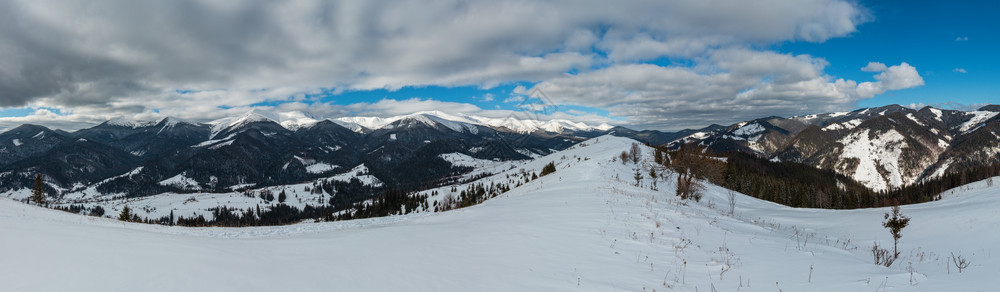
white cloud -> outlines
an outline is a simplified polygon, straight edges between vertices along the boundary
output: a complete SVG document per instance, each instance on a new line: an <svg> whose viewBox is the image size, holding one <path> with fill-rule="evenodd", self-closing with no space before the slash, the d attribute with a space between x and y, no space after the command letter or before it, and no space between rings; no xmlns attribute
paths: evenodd
<svg viewBox="0 0 1000 292"><path fill-rule="evenodd" d="M880 72L885 71L889 68L884 64L879 62L869 62L865 67L861 68L862 71L867 72Z"/></svg>
<svg viewBox="0 0 1000 292"><path fill-rule="evenodd" d="M515 82L554 84L564 82L566 72L579 72L576 76L602 75L606 72L620 72L624 77L606 77L604 91L635 87L651 77L621 70L626 67L670 76L723 87L682 89L683 84L667 85L663 92L684 92L684 96L723 92L734 98L740 90L758 90L741 97L772 91L790 95L794 85L826 93L840 88L823 81L824 60L808 56L788 56L739 48L790 41L821 42L853 33L869 17L866 11L850 0L770 0L766 3L735 0L606 2L594 0L414 1L351 1L241 2L202 0L148 2L32 0L0 2L0 107L51 107L67 113L63 122L78 118L80 123L104 117L123 115L141 118L168 115L201 120L228 114L219 107L241 108L263 102L296 102L324 87L343 90L396 89L408 86L478 86L484 88ZM712 68L669 68L665 72L636 63L663 57L685 58ZM726 53L764 58L756 62L737 62ZM618 92L632 99L655 99L656 94ZM627 113L624 102L591 102L619 107L614 113ZM762 85L760 74L782 79ZM194 90L182 95L175 90ZM785 62L771 66L766 61ZM522 87L515 94L528 92ZM632 112L647 112L643 107Z"/></svg>
<svg viewBox="0 0 1000 292"><path fill-rule="evenodd" d="M612 116L625 117L627 123L640 128L676 129L702 127L712 123L725 124L772 115L794 115L808 113L840 111L854 106L855 101L888 91L923 85L923 81L914 67L906 63L890 66L874 62L865 67L867 71L881 72L874 76L876 81L859 83L852 80L837 79L822 73L827 64L825 60L806 55L795 55L739 49L728 49L714 52L702 62L693 67L661 66L646 64L618 65L594 71L554 79L539 83L535 88L545 93L558 104L573 104L607 109Z"/></svg>
<svg viewBox="0 0 1000 292"><path fill-rule="evenodd" d="M954 72L965 74L967 73L967 70L962 68L957 68L953 69L953 73Z"/></svg>
<svg viewBox="0 0 1000 292"><path fill-rule="evenodd" d="M886 68L885 65L875 66L881 70L869 71L870 72L881 72L873 77L878 81L872 82L864 82L858 85L858 94L860 97L867 98L873 97L874 95L881 94L889 90L897 90L921 86L924 85L924 81L917 71L915 67L904 62L899 65L892 66ZM873 66L871 62L867 68Z"/></svg>
<svg viewBox="0 0 1000 292"><path fill-rule="evenodd" d="M962 42L967 41L970 39L967 37L958 37L954 40L957 42Z"/></svg>
<svg viewBox="0 0 1000 292"><path fill-rule="evenodd" d="M502 102L507 103L516 103L523 102L525 99L525 97L521 95L511 95L511 96L503 100L505 101ZM516 89L515 92L517 92Z"/></svg>

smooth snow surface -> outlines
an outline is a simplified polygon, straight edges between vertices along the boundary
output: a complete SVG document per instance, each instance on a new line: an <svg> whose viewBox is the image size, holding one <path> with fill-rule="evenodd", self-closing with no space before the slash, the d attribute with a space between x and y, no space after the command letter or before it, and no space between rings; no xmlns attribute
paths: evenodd
<svg viewBox="0 0 1000 292"><path fill-rule="evenodd" d="M885 208L842 211L790 208L736 194L735 216L725 215L727 190L709 185L701 202L677 200L669 177L659 180L659 191L651 190L648 175L637 188L630 175L635 165L610 161L634 141L607 136L587 141L564 151L516 165L532 172L553 161L559 170L476 206L440 213L424 213L352 221L251 228L190 228L135 224L42 209L0 197L0 260L0 290L61 291L207 291L211 290L346 291L887 291L993 291L1000 282L1000 264L991 256L1000 243L996 230L1000 223L1000 188L985 180L948 192L941 201L902 207L903 214L912 218L900 242L901 257L889 268L873 265L869 249L874 242L892 248L890 233L880 225ZM972 262L962 273L949 263L952 252ZM651 149L643 147L646 167L651 166ZM507 172L483 180L507 180Z"/></svg>

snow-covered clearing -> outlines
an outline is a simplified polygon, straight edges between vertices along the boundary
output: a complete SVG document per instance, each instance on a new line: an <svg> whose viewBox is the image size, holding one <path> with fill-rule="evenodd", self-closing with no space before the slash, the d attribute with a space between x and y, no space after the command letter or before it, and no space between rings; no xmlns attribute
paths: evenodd
<svg viewBox="0 0 1000 292"><path fill-rule="evenodd" d="M42 209L0 197L0 232L3 236L0 258L0 290L165 290L482 291L624 290L631 291L876 291L991 291L999 284L1000 267L991 256L1000 241L995 231L1000 227L1000 188L983 180L946 194L941 201L902 207L904 215L913 217L900 242L901 256L891 268L874 265L869 250L873 242L892 247L890 233L879 225L886 208L843 211L790 208L736 194L735 216L727 216L727 190L709 185L701 202L679 201L669 178L658 182L659 191L651 191L648 175L637 188L631 174L635 165L610 161L633 141L606 136L517 166L534 172L553 160L559 170L476 206L441 213L424 213L351 221L248 228L189 228L136 224ZM949 264L951 253L971 260L971 265L961 273ZM649 167L652 151L643 147ZM506 179L507 172L486 179Z"/></svg>

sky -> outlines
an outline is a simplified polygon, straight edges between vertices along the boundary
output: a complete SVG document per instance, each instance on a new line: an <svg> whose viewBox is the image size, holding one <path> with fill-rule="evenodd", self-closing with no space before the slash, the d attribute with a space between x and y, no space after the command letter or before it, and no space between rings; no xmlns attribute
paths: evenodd
<svg viewBox="0 0 1000 292"><path fill-rule="evenodd" d="M843 111L894 104L968 110L1000 100L995 50L1000 44L994 29L1000 25L993 14L1000 6L993 1L693 0L663 1L456 1L217 1L207 0L147 1L16 1L0 1L0 130L28 123L69 130L92 126L111 118L155 120L170 116L199 123L240 114L254 107L277 112L306 112L316 117L391 116L429 110L502 118L524 110L524 103L541 102L551 108L538 119L566 119L593 124L606 123L634 128L670 131L767 117Z"/></svg>

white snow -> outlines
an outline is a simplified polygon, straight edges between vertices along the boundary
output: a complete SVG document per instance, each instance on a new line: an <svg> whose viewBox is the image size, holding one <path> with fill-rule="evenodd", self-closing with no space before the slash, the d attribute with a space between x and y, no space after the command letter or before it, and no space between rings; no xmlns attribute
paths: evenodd
<svg viewBox="0 0 1000 292"><path fill-rule="evenodd" d="M896 131L891 129L879 135L873 140L869 138L869 129L851 134L837 141L844 146L840 161L842 161L837 167L838 172L850 176L859 182L877 191L882 191L892 187L901 187L904 183L899 164L900 157L904 148L908 147L902 135ZM856 167L852 169L847 164L850 158L856 159L858 163Z"/></svg>
<svg viewBox="0 0 1000 292"><path fill-rule="evenodd" d="M182 173L175 176L159 182L160 185L167 186L173 186L185 190L200 190L201 186L194 179L186 177L184 173Z"/></svg>
<svg viewBox="0 0 1000 292"><path fill-rule="evenodd" d="M952 162L952 159L949 158L939 165L929 177L930 178L935 178L940 177L946 173Z"/></svg>
<svg viewBox="0 0 1000 292"><path fill-rule="evenodd" d="M321 121L321 119L318 119L312 116L307 113L296 111L290 112L284 112L279 114L280 122L279 124L288 130L295 131L299 129L307 128L311 127L317 123Z"/></svg>
<svg viewBox="0 0 1000 292"><path fill-rule="evenodd" d="M998 112L986 111L971 111L966 113L966 115L972 115L972 117L967 121L959 126L958 127L959 131L964 132L968 131L973 128L978 126L982 123L992 118L998 114Z"/></svg>
<svg viewBox="0 0 1000 292"><path fill-rule="evenodd" d="M13 139L12 142L14 146L21 146L23 143L19 140L21 139Z"/></svg>
<svg viewBox="0 0 1000 292"><path fill-rule="evenodd" d="M172 129L173 128L177 125L186 123L187 124L191 124L191 123L178 118L172 117L167 117L163 119L159 122L164 124L162 128L157 132L158 134L166 130Z"/></svg>
<svg viewBox="0 0 1000 292"><path fill-rule="evenodd" d="M241 116L227 117L206 123L211 126L211 133L210 137L217 139L215 136L221 132L230 129L237 129L243 126L256 122L269 121L278 122L280 119L277 114L256 108L253 108Z"/></svg>
<svg viewBox="0 0 1000 292"><path fill-rule="evenodd" d="M741 127L733 131L733 135L747 137L755 135L765 131L764 127L757 123L751 123Z"/></svg>
<svg viewBox="0 0 1000 292"><path fill-rule="evenodd" d="M0 255L6 264L0 266L0 290L88 291L129 290L301 290L398 291L848 291L993 291L1000 267L991 255L1000 243L994 227L999 225L1000 187L980 182L949 191L941 201L901 207L903 214L912 218L899 243L901 256L891 268L874 265L869 251L873 243L892 248L891 234L880 224L887 209L829 210L790 208L736 194L735 216L725 216L727 190L709 184L702 202L679 201L670 184L661 182L659 191L650 190L648 177L636 188L629 175L633 166L610 161L633 142L625 138L602 137L577 147L520 165L534 171L552 160L559 170L476 206L440 213L424 213L352 221L249 228L188 228L124 223L111 219L87 217L0 199L0 234L4 234ZM169 214L155 200L180 200L175 215L236 197L191 194L128 203L141 214ZM952 253L972 261L961 274L950 262ZM508 172L485 179L504 180Z"/></svg>
<svg viewBox="0 0 1000 292"><path fill-rule="evenodd" d="M942 120L943 115L942 111L938 109L934 108L929 108L930 111L935 115L937 120L943 122L943 118Z"/></svg>
<svg viewBox="0 0 1000 292"><path fill-rule="evenodd" d="M913 113L909 113L905 116L916 123L921 126L926 126L926 125L917 119Z"/></svg>
<svg viewBox="0 0 1000 292"><path fill-rule="evenodd" d="M141 121L133 120L121 117L117 117L111 119L106 122L108 125L124 127L135 128L151 126L156 124L156 122L150 121Z"/></svg>
<svg viewBox="0 0 1000 292"><path fill-rule="evenodd" d="M36 139L40 139L44 138L45 134L45 132L43 131L38 132L40 133L35 134L32 138Z"/></svg>
<svg viewBox="0 0 1000 292"><path fill-rule="evenodd" d="M607 130L614 127L606 123L596 126L590 126L584 123L560 119L544 121L529 119L520 119L513 116L505 118L491 118L460 114L450 114L438 111L425 111L412 114L384 118L378 117L344 117L333 120L339 124L360 133L366 129L372 130L384 128L395 122L402 120L412 120L434 126L441 125L458 132L474 132L478 131L477 125L506 128L521 133L528 133L541 130L548 132L560 133L567 130L578 131Z"/></svg>
<svg viewBox="0 0 1000 292"><path fill-rule="evenodd" d="M306 170L308 173L317 174L326 172L339 168L339 166L337 165L333 165L321 162L318 162L313 164L306 166Z"/></svg>
<svg viewBox="0 0 1000 292"><path fill-rule="evenodd" d="M861 119L854 119L846 122L838 123L833 123L826 126L821 129L825 131L834 130L849 130L855 128L863 122Z"/></svg>
<svg viewBox="0 0 1000 292"><path fill-rule="evenodd" d="M346 172L332 176L328 178L337 181L342 181L346 182L351 180L352 178L356 178L363 184L373 186L381 186L382 182L377 178L370 174L369 170L363 163L357 166Z"/></svg>
<svg viewBox="0 0 1000 292"><path fill-rule="evenodd" d="M461 176L464 178L469 178L484 174L494 174L509 170L520 164L527 162L525 161L496 161L476 158L460 153L446 153L438 156L455 166L468 167L474 168L474 170Z"/></svg>

